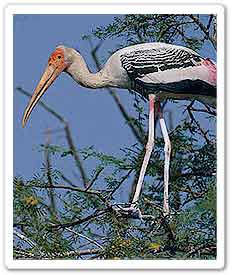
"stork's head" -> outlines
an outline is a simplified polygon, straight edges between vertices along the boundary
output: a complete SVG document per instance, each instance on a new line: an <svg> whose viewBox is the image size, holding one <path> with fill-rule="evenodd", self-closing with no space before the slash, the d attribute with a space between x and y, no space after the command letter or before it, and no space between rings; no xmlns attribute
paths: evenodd
<svg viewBox="0 0 232 275"><path fill-rule="evenodd" d="M33 109L36 105L39 100L45 92L54 81L71 63L68 52L66 47L62 46L58 46L54 52L49 57L47 66L33 94L31 99L24 112L22 123L23 128L24 127Z"/></svg>

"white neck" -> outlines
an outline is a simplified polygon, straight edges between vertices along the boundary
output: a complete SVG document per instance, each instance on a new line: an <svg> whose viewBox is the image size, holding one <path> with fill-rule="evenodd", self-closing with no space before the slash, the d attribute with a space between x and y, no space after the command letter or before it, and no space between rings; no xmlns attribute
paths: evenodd
<svg viewBox="0 0 232 275"><path fill-rule="evenodd" d="M110 79L104 71L104 68L98 72L96 73L91 73L88 68L85 61L81 55L75 51L74 50L71 54L71 58L72 60L71 64L66 70L67 73L70 74L73 79L81 85L85 87L96 89L98 88L109 87L111 83Z"/></svg>

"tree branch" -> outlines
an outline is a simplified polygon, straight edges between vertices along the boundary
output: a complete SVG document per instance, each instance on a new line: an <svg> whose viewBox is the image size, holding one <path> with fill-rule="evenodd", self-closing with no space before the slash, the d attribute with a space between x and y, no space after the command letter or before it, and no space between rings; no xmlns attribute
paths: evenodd
<svg viewBox="0 0 232 275"><path fill-rule="evenodd" d="M66 228L66 230L74 234L75 235L76 235L83 238L87 240L91 243L95 244L97 246L101 249L104 249L102 245L99 244L99 243L92 239L82 234L68 228Z"/></svg>
<svg viewBox="0 0 232 275"><path fill-rule="evenodd" d="M46 136L45 149L44 153L45 155L46 171L48 182L48 186L51 187L53 186L51 171L52 167L51 168L51 163L50 154L48 149L50 144L50 131L49 128L46 132ZM58 218L56 216L56 210L55 195L52 188L49 188L48 191L48 195L50 199L51 207L48 208L51 210L51 214L54 218Z"/></svg>
<svg viewBox="0 0 232 275"><path fill-rule="evenodd" d="M205 139L205 142L206 140L207 144L210 144L210 141L207 135L208 131L204 131L201 127L199 123L195 118L192 112L191 111L192 105L194 104L194 100L186 107L186 111L187 110L191 120L193 122L197 125L198 129L202 135Z"/></svg>
<svg viewBox="0 0 232 275"><path fill-rule="evenodd" d="M36 259L41 259L48 260L60 258L73 257L77 257L87 255L91 255L98 254L102 253L102 251L98 249L94 249L76 250L64 252L60 252L56 253L56 252L46 254L44 253L43 255L39 256L32 252L21 249L15 249L14 252L18 255L14 258L19 259L23 259L27 258Z"/></svg>
<svg viewBox="0 0 232 275"><path fill-rule="evenodd" d="M69 148L71 151L76 164L80 172L83 184L86 189L88 186L88 180L85 171L78 153L73 141L71 131L68 122L65 122L64 124L64 128L66 136L67 141L69 145Z"/></svg>
<svg viewBox="0 0 232 275"><path fill-rule="evenodd" d="M110 206L109 202L105 199L99 191L93 190L89 190L83 189L76 187L69 186L63 185L58 185L46 186L38 185L34 185L31 187L45 189L51 188L56 189L62 189L69 190L77 192L85 193L87 194L96 196L103 202L108 206Z"/></svg>
<svg viewBox="0 0 232 275"><path fill-rule="evenodd" d="M211 35L210 37L209 30L200 20L200 19L192 14L187 15L198 25L201 30L205 35L207 39L209 39L213 46L216 51L217 48L217 42Z"/></svg>
<svg viewBox="0 0 232 275"><path fill-rule="evenodd" d="M69 227L73 227L73 226L82 224L86 222L94 219L101 216L106 214L109 210L110 209L106 209L101 211L96 211L92 214L83 218L77 220L72 222L66 223L55 224L51 224L51 228L56 229L66 228Z"/></svg>
<svg viewBox="0 0 232 275"><path fill-rule="evenodd" d="M44 109L52 115L62 123L66 122L65 121L65 120L61 115L51 108L46 104L44 102L40 100L37 104L44 108ZM17 90L21 93L30 98L33 96L28 92L22 88L20 87L16 87L16 91Z"/></svg>
<svg viewBox="0 0 232 275"><path fill-rule="evenodd" d="M86 189L84 190L87 191L92 187L94 183L98 178L100 174L104 169L104 167L101 167L96 173L93 178L90 182Z"/></svg>
<svg viewBox="0 0 232 275"><path fill-rule="evenodd" d="M81 158L80 158L77 150L75 146L73 141L71 131L68 122L58 113L51 108L41 100L37 103L42 107L48 112L56 118L64 125L64 129L66 136L67 141L73 157L75 161L75 163L80 172L84 187L87 187L88 183L87 177L85 171L81 162ZM17 90L21 93L27 96L27 97L31 97L32 96L31 94L20 87L17 87L16 90Z"/></svg>
<svg viewBox="0 0 232 275"><path fill-rule="evenodd" d="M136 138L140 143L145 144L145 141L143 137L144 132L143 134L142 128L139 129L140 131L137 130L133 122L125 109L121 103L119 98L117 94L115 93L113 89L109 88L106 88L106 89L109 93L111 95L124 118L127 122L133 133ZM97 52L101 44L100 42L95 48L93 48L91 40L89 40L90 45L92 49L91 54L95 63L97 68L100 70L101 66L97 56Z"/></svg>

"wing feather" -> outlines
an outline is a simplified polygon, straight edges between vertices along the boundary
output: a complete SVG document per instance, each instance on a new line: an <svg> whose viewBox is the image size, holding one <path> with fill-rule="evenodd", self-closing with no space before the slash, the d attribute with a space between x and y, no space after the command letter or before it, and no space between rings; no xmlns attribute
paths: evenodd
<svg viewBox="0 0 232 275"><path fill-rule="evenodd" d="M134 78L143 76L150 73L180 68L192 67L195 66L200 65L203 58L199 55L182 47L178 48L179 47L169 47L171 48L163 47L158 48L142 49L140 50L138 49L122 53L120 57L122 66L128 73L128 74Z"/></svg>

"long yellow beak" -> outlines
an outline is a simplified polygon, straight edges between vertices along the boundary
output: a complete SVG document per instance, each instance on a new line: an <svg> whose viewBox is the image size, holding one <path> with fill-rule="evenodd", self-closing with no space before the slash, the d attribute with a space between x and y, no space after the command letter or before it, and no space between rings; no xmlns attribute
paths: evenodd
<svg viewBox="0 0 232 275"><path fill-rule="evenodd" d="M32 111L36 105L39 100L45 92L54 81L59 75L66 67L65 64L61 64L58 66L57 66L54 64L49 64L45 70L33 94L31 99L24 112L22 123L22 127L24 127Z"/></svg>

